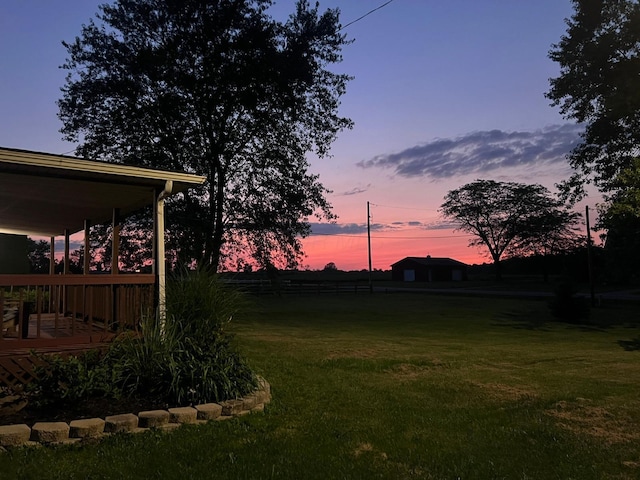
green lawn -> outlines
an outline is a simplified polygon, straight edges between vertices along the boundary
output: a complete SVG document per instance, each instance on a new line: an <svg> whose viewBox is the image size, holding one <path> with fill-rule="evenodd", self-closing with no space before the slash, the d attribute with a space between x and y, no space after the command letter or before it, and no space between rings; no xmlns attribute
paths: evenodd
<svg viewBox="0 0 640 480"><path fill-rule="evenodd" d="M503 479L640 479L640 350L626 351L619 342L630 342L640 337L640 328L628 323L637 316L638 305L603 308L593 312L593 321L617 326L602 328L550 323L545 302L400 294L257 298L255 311L233 324L239 344L254 368L272 384L273 400L265 413L197 427L185 427L172 433L111 437L100 444L80 447L21 449L0 455L0 479L97 478L165 478L169 479L246 478L334 479L338 478Z"/></svg>

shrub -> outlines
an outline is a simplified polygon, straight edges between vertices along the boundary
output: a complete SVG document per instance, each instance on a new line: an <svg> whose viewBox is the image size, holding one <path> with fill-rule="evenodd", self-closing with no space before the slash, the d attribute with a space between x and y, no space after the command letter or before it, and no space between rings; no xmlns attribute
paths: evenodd
<svg viewBox="0 0 640 480"><path fill-rule="evenodd" d="M576 293L571 284L567 282L563 282L556 288L554 297L549 301L549 305L552 315L557 319L571 323L580 323L588 320L590 313L590 307L587 298L576 297Z"/></svg>
<svg viewBox="0 0 640 480"><path fill-rule="evenodd" d="M59 356L40 357L43 365L36 370L37 379L30 388L31 394L37 404L43 405L76 400L93 396L150 398L170 404L202 403L240 397L256 388L256 381L254 375L235 347L231 336L223 330L233 316L244 307L242 294L225 287L214 275L201 271L192 272L184 270L169 280L167 292L167 315L164 323L154 316L142 319L142 335L125 334L112 342L104 355L96 351L76 357L63 358Z"/></svg>
<svg viewBox="0 0 640 480"><path fill-rule="evenodd" d="M64 357L58 354L52 355L36 355L41 363L34 369L36 380L27 385L27 393L36 407L53 406L97 396L118 397L120 393L118 386L114 383L113 372L110 364L103 362L101 351L91 350L80 355Z"/></svg>
<svg viewBox="0 0 640 480"><path fill-rule="evenodd" d="M161 397L169 403L203 403L241 396L254 389L256 385L254 375L234 346L232 337L223 330L233 316L241 310L244 304L243 296L238 292L225 287L215 276L204 271L194 271L183 270L169 280L167 294L167 316L163 324L156 318L143 318L142 337L127 336L114 343L109 353L125 394Z"/></svg>

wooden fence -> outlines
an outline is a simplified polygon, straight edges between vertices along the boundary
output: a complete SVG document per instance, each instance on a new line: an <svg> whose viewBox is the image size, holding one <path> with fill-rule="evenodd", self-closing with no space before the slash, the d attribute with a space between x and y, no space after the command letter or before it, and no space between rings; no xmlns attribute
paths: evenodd
<svg viewBox="0 0 640 480"><path fill-rule="evenodd" d="M224 282L250 294L259 295L314 295L329 294L334 295L357 294L370 293L370 288L368 282L364 281L325 281L303 280L278 280L274 281L264 280L230 280L226 279Z"/></svg>

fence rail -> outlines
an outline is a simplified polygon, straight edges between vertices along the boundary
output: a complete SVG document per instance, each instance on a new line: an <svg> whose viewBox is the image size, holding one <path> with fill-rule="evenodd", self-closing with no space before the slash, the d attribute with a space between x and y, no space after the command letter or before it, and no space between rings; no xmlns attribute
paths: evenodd
<svg viewBox="0 0 640 480"><path fill-rule="evenodd" d="M250 294L259 295L308 295L331 294L335 295L348 294L358 294L369 293L370 289L368 282L364 281L325 281L303 280L279 280L274 281L266 280L224 280L224 282Z"/></svg>
<svg viewBox="0 0 640 480"><path fill-rule="evenodd" d="M83 337L100 332L107 333L138 328L142 315L153 311L155 276L148 274L119 274L71 275L0 275L0 310L3 314L2 329L0 333L0 350L22 347L30 341L48 339L53 346L58 339L66 337Z"/></svg>

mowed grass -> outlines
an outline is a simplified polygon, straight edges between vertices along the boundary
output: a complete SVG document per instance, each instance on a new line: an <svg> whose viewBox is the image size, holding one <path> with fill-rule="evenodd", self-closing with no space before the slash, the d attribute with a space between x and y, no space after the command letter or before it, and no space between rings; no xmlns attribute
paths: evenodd
<svg viewBox="0 0 640 480"><path fill-rule="evenodd" d="M545 302L406 294L361 295L257 298L254 312L236 320L232 327L240 347L255 369L272 384L273 400L264 413L195 427L185 427L173 433L112 436L99 444L48 449L19 449L0 455L0 479L89 478L234 478L253 479L280 478L303 479L369 478L472 479L640 479L640 351L627 351L620 345L640 337L636 305L611 306L593 311L593 320L611 327L581 327L551 322Z"/></svg>

